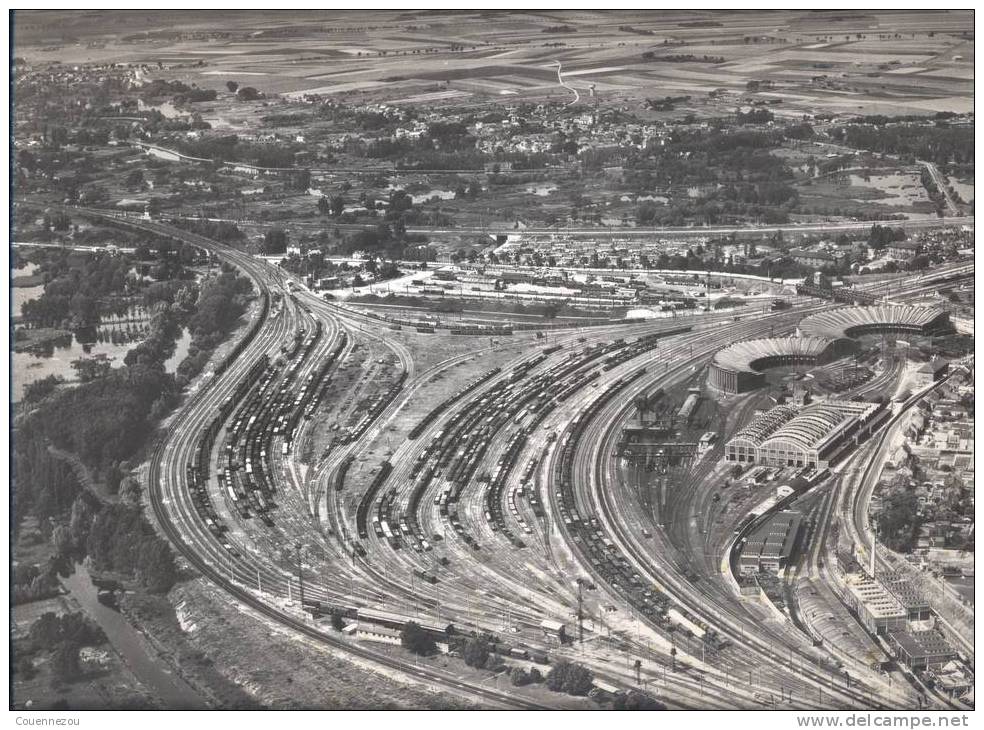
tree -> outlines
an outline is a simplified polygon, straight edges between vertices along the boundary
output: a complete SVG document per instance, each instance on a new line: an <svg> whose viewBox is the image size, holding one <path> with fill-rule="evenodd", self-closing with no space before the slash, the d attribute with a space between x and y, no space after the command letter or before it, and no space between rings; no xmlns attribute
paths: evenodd
<svg viewBox="0 0 984 730"><path fill-rule="evenodd" d="M247 101L254 101L260 99L262 96L258 90L253 87L243 87L238 89L237 95L240 100Z"/></svg>
<svg viewBox="0 0 984 730"><path fill-rule="evenodd" d="M52 677L55 684L67 684L77 680L81 677L81 668L79 658L79 645L66 641L59 644L51 659Z"/></svg>
<svg viewBox="0 0 984 730"><path fill-rule="evenodd" d="M33 645L39 649L47 649L55 645L59 640L61 636L61 624L56 614L52 612L46 612L39 617L31 626L29 630L29 637Z"/></svg>
<svg viewBox="0 0 984 730"><path fill-rule="evenodd" d="M288 234L284 229L277 227L269 230L265 233L263 245L263 252L266 254L282 254L286 252L288 241Z"/></svg>
<svg viewBox="0 0 984 730"><path fill-rule="evenodd" d="M157 536L150 536L141 543L137 565L137 570L142 583L153 593L167 593L177 580L177 568L175 564L173 554L167 542Z"/></svg>
<svg viewBox="0 0 984 730"><path fill-rule="evenodd" d="M593 673L582 665L561 660L551 669L546 678L547 687L553 691L566 693L577 696L585 696L592 689Z"/></svg>
<svg viewBox="0 0 984 730"><path fill-rule="evenodd" d="M119 492L119 497L125 502L136 505L140 503L142 492L142 488L139 481L132 477L125 477L121 484Z"/></svg>
<svg viewBox="0 0 984 730"><path fill-rule="evenodd" d="M530 675L522 667L517 667L512 670L510 677L511 683L514 686L524 686L531 683Z"/></svg>
<svg viewBox="0 0 984 730"><path fill-rule="evenodd" d="M412 653L425 656L435 653L437 649L434 639L415 622L410 621L405 624L401 634L401 645L406 649Z"/></svg>
<svg viewBox="0 0 984 730"><path fill-rule="evenodd" d="M129 190L141 190L145 182L143 171L139 169L135 169L128 174L125 181Z"/></svg>
<svg viewBox="0 0 984 730"><path fill-rule="evenodd" d="M662 703L654 699L643 693L632 690L625 694L620 694L613 703L612 709L618 710L641 711L659 711L666 710L666 706Z"/></svg>
<svg viewBox="0 0 984 730"><path fill-rule="evenodd" d="M331 210L331 206L328 200L325 196L321 196L317 203L317 207L320 215L324 216L329 214Z"/></svg>
<svg viewBox="0 0 984 730"><path fill-rule="evenodd" d="M330 200L330 209L333 216L338 217L342 215L345 207L345 201L342 195L333 195Z"/></svg>
<svg viewBox="0 0 984 730"><path fill-rule="evenodd" d="M331 625L334 630L340 632L345 626L344 620L337 614L332 614L331 619Z"/></svg>
<svg viewBox="0 0 984 730"><path fill-rule="evenodd" d="M307 191L310 187L311 181L311 173L309 169L301 169L294 173L291 178L292 185L295 190Z"/></svg>
<svg viewBox="0 0 984 730"><path fill-rule="evenodd" d="M462 658L468 666L479 668L484 666L488 659L490 651L487 639L481 636L471 638L466 642L462 652Z"/></svg>
<svg viewBox="0 0 984 730"><path fill-rule="evenodd" d="M57 555L71 555L74 549L74 543L71 531L69 527L64 525L59 525L54 530L52 534L52 543Z"/></svg>
<svg viewBox="0 0 984 730"><path fill-rule="evenodd" d="M71 363L77 374L80 382L85 383L93 381L103 377L111 372L111 363L107 360L98 359L80 358Z"/></svg>
<svg viewBox="0 0 984 730"><path fill-rule="evenodd" d="M230 93L236 93L239 87L238 83L230 80L226 82L226 86Z"/></svg>
<svg viewBox="0 0 984 730"><path fill-rule="evenodd" d="M412 197L406 193L404 189L396 189L390 192L390 201L389 210L391 214L396 214L411 209L413 204Z"/></svg>
<svg viewBox="0 0 984 730"><path fill-rule="evenodd" d="M64 383L64 378L54 375L50 375L26 386L24 393L23 401L27 403L33 403L41 400L51 393L55 392L60 384Z"/></svg>
<svg viewBox="0 0 984 730"><path fill-rule="evenodd" d="M31 680L36 676L37 672L34 666L33 661L30 656L23 654L16 661L16 673L22 680Z"/></svg>

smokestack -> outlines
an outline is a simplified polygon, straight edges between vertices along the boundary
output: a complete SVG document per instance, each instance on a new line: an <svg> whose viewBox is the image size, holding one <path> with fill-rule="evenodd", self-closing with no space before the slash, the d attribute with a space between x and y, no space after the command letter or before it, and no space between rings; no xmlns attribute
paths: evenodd
<svg viewBox="0 0 984 730"><path fill-rule="evenodd" d="M870 557L870 568L869 572L872 579L876 578L875 577L876 553L876 538L873 536L871 552Z"/></svg>

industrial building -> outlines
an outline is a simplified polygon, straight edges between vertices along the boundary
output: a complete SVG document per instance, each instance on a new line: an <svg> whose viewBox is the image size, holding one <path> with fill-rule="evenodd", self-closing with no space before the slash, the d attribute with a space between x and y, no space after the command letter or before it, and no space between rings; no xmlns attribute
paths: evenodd
<svg viewBox="0 0 984 730"><path fill-rule="evenodd" d="M831 401L809 405L800 410L788 405L777 406L756 417L726 443L725 460L742 464L758 464L781 467L802 467L811 466L819 470L828 467L847 451L868 437L890 414L883 404L848 401Z"/></svg>
<svg viewBox="0 0 984 730"><path fill-rule="evenodd" d="M825 364L854 351L855 346L852 340L805 336L792 336L755 339L737 342L717 352L709 369L709 384L726 393L740 393L755 389L765 384L765 377L762 371L769 368L797 365L813 366Z"/></svg>
<svg viewBox="0 0 984 730"><path fill-rule="evenodd" d="M799 536L802 523L802 514L794 511L782 511L775 515L749 537L741 553L739 560L739 569L742 574L765 572L777 573L788 564Z"/></svg>
<svg viewBox="0 0 984 730"><path fill-rule="evenodd" d="M859 619L868 631L874 634L885 635L895 632L904 632L907 626L907 613L901 603L885 590L881 584L864 574L855 574L848 577L847 584L848 593L847 597L851 607L857 614Z"/></svg>

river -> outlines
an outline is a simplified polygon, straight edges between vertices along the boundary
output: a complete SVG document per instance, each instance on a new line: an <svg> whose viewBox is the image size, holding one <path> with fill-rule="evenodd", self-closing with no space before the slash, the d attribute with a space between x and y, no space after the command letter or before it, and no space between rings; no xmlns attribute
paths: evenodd
<svg viewBox="0 0 984 730"><path fill-rule="evenodd" d="M199 710L208 709L207 705L194 689L178 676L158 657L146 638L129 624L123 615L99 602L97 597L98 592L85 568L79 566L74 573L61 582L71 595L82 607L86 614L102 628L110 643L123 658L132 672L145 687L161 700L164 707L170 710Z"/></svg>

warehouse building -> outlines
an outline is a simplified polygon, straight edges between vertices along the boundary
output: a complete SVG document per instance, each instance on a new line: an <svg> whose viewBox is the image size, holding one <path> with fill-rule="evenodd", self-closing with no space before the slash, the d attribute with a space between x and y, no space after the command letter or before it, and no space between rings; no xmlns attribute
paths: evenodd
<svg viewBox="0 0 984 730"><path fill-rule="evenodd" d="M929 601L921 590L917 588L907 576L897 571L887 571L879 573L876 577L880 584L906 609L907 619L911 622L928 620L931 615L931 609Z"/></svg>
<svg viewBox="0 0 984 730"><path fill-rule="evenodd" d="M955 658L957 654L943 636L934 630L910 632L900 631L889 633L890 642L895 648L899 662L912 670L920 670L932 668L939 668Z"/></svg>
<svg viewBox="0 0 984 730"><path fill-rule="evenodd" d="M742 574L765 572L779 573L789 563L797 541L802 523L802 514L794 511L782 511L775 515L764 525L755 531L748 539L739 558L739 569Z"/></svg>
<svg viewBox="0 0 984 730"><path fill-rule="evenodd" d="M868 437L890 414L883 404L848 401L832 401L809 405L800 410L788 405L780 405L756 417L727 442L725 449L725 460L745 464L758 464L780 467L802 467L811 466L818 470L829 467L849 450Z"/></svg>

